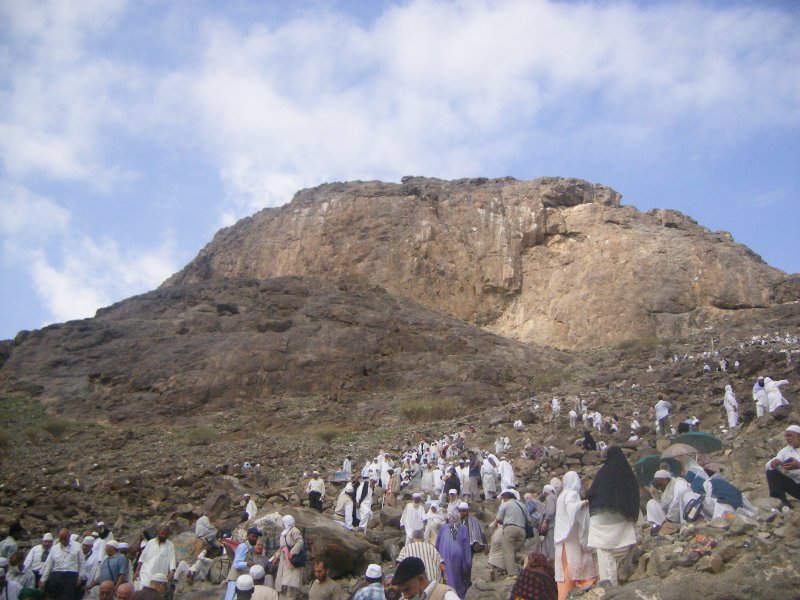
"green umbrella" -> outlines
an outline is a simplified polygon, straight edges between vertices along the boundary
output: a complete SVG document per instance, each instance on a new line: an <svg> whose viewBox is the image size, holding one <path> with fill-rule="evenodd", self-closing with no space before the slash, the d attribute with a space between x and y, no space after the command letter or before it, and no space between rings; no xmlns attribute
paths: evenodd
<svg viewBox="0 0 800 600"><path fill-rule="evenodd" d="M670 441L674 444L679 443L687 444L695 448L702 453L709 453L721 450L723 447L723 441L712 435L702 432L688 432L675 437Z"/></svg>
<svg viewBox="0 0 800 600"><path fill-rule="evenodd" d="M662 458L658 453L643 457L636 462L634 469L638 482L643 485L648 485L652 482L653 476L658 469L661 463L667 463L670 467L670 471L674 474L681 474L683 469L681 464L676 458Z"/></svg>

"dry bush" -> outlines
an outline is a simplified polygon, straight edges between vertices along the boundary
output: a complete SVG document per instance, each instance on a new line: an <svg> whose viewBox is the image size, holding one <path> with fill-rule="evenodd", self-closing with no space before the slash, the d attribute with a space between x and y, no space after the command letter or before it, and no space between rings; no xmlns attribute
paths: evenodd
<svg viewBox="0 0 800 600"><path fill-rule="evenodd" d="M559 371L550 371L536 374L531 382L531 388L537 391L545 391L550 390L562 384L564 380L563 372Z"/></svg>

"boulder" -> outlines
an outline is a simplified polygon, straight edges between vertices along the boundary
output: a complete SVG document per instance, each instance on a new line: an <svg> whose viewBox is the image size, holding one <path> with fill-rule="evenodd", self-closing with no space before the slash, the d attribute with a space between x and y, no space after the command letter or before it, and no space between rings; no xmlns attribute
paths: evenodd
<svg viewBox="0 0 800 600"><path fill-rule="evenodd" d="M380 562L383 547L372 543L360 534L349 531L337 523L312 509L302 508L287 508L282 511L259 516L247 525L258 527L266 537L278 538L282 530L281 515L290 514L295 518L295 524L303 534L308 554L308 571L312 570L313 560L324 559L330 568L332 577L337 578L347 575L362 576L370 562ZM246 536L246 527L240 526L233 532L236 539L243 540Z"/></svg>
<svg viewBox="0 0 800 600"><path fill-rule="evenodd" d="M400 529L400 521L404 508L385 506L381 508L379 515L380 523L383 525Z"/></svg>

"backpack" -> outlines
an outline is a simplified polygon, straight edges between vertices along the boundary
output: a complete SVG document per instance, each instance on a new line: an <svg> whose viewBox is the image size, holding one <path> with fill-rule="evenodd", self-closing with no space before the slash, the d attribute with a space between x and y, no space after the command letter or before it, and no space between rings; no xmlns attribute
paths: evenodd
<svg viewBox="0 0 800 600"><path fill-rule="evenodd" d="M307 556L305 546L296 554L289 554L289 561L293 567L302 567L306 566L307 562Z"/></svg>
<svg viewBox="0 0 800 600"><path fill-rule="evenodd" d="M695 522L700 518L703 505L703 501L706 495L702 494L688 501L684 508L683 515L683 519L687 522L691 523Z"/></svg>

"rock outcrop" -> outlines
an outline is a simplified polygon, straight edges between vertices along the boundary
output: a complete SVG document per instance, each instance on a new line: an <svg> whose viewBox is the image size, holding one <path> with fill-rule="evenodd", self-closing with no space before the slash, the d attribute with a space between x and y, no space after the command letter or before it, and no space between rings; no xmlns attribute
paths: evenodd
<svg viewBox="0 0 800 600"><path fill-rule="evenodd" d="M407 399L456 399L467 406L492 402L527 388L532 374L570 359L553 350L541 350L492 334L461 321L388 294L385 290L352 282L333 283L315 279L286 277L262 281L238 279L167 287L122 302L101 311L96 318L50 326L34 332L22 332L13 343L6 343L6 359L0 371L0 388L7 394L33 397L60 413L105 415L112 422L201 414L211 410L235 410L242 402L259 406L266 412L278 411L270 425L278 427L297 410L284 410L279 398L312 396L328 403L345 418L355 416L349 404L364 396L379 395L385 408Z"/></svg>
<svg viewBox="0 0 800 600"><path fill-rule="evenodd" d="M797 284L785 283L786 274L769 266L725 232L711 232L677 211L659 210L642 213L632 206L620 206L621 195L608 187L572 179L544 178L531 181L474 179L453 181L408 177L399 184L364 182L328 184L299 192L288 206L263 210L222 231L184 270L170 278L163 286L236 277L267 278L286 275L311 275L330 278L359 277L386 288L393 295L407 298L509 337L564 349L584 348L655 336L683 335L719 321L733 310L759 308L797 299Z"/></svg>

